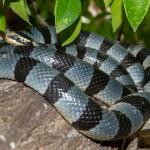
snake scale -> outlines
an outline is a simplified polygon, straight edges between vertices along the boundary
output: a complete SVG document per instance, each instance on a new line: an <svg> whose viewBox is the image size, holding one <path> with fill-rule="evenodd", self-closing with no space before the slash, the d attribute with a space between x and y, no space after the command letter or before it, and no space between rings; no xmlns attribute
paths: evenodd
<svg viewBox="0 0 150 150"><path fill-rule="evenodd" d="M57 39L57 35L53 26L43 29L34 27L29 30L23 31L16 33L11 32L6 35L6 41L17 45L18 46L7 45L0 48L0 78L10 79L22 82L35 90L45 97L61 114L72 126L85 135L93 139L100 140L117 140L129 137L140 129L150 117L150 87L149 83L150 69L150 52L145 48L138 46L131 46L126 49L117 43L108 40L94 33L81 32L77 39L72 44L62 48ZM94 100L95 98L110 107L108 109Z"/></svg>

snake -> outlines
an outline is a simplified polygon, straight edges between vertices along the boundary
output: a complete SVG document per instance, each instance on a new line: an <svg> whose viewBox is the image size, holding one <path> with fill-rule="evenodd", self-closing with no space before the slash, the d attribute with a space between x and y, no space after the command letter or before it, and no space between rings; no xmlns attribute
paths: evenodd
<svg viewBox="0 0 150 150"><path fill-rule="evenodd" d="M44 29L44 31L38 28L32 28L27 31L21 31L18 33L7 34L6 42L10 43L9 40L16 44L15 46L11 45L3 46L0 50L0 78L4 78L14 80L21 82L35 90L45 97L59 112L72 126L85 135L90 138L97 140L113 141L129 137L138 131L147 121L150 117L150 95L148 85L149 85L148 76L148 58L149 52L145 57L145 52L141 54L144 58L142 62L138 60L137 53L141 53L141 49L137 48L138 50L133 53L130 52L131 47L126 49L117 43L108 40L94 33L81 32L77 39L71 44L65 47L61 47L57 39L57 35L53 26ZM109 109L96 102L95 98L103 102L109 106Z"/></svg>

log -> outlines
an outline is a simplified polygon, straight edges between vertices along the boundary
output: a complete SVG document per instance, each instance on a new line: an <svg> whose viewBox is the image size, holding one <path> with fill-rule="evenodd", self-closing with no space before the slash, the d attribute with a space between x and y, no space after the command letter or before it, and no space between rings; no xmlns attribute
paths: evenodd
<svg viewBox="0 0 150 150"><path fill-rule="evenodd" d="M112 142L99 142L93 141L89 139L77 131L66 122L57 111L54 107L53 107L39 94L37 92L22 84L7 80L0 80L0 150L49 150L90 150L94 150L117 149L122 147L122 141ZM131 144L127 147L131 149L137 149L138 143L137 141L133 144L129 143ZM147 128L150 128L149 124Z"/></svg>

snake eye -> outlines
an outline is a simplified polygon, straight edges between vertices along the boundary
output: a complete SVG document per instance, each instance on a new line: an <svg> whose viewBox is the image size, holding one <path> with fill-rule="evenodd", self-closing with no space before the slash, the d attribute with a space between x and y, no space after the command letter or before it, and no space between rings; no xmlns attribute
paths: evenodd
<svg viewBox="0 0 150 150"><path fill-rule="evenodd" d="M19 38L17 37L19 36L15 35L13 36L14 40L17 40Z"/></svg>

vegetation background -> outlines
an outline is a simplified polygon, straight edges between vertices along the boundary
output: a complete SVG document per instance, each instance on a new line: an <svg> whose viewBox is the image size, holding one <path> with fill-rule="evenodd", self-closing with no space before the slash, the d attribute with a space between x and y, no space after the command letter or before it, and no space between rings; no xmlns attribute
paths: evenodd
<svg viewBox="0 0 150 150"><path fill-rule="evenodd" d="M10 30L18 30L30 28L32 26L46 26L49 24L56 26L56 30L59 36L60 41L62 45L66 45L73 41L79 34L81 29L83 30L95 32L104 36L109 39L118 40L127 43L141 43L145 45L150 48L150 10L149 8L150 4L150 0L0 0L0 31L5 32L9 29Z"/></svg>

